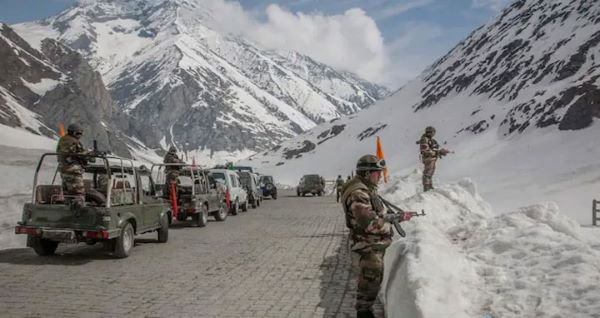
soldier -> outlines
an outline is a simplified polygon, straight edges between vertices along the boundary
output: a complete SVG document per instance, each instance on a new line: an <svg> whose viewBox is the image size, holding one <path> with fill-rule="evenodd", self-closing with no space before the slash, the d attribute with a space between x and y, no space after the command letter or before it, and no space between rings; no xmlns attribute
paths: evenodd
<svg viewBox="0 0 600 318"><path fill-rule="evenodd" d="M340 202L339 201L341 195L341 191L344 184L344 181L341 175L338 175L338 177L336 181L336 202Z"/></svg>
<svg viewBox="0 0 600 318"><path fill-rule="evenodd" d="M395 219L402 221L410 220L410 213L386 214L386 209L382 202L377 194L377 186L380 180L385 164L385 160L379 160L375 155L365 155L359 159L356 168L356 176L344 185L342 192L342 203L346 219L346 224L350 231L350 236L352 240L352 250L360 256L356 302L357 318L367 318L374 317L372 307L378 295L383 275L383 260L386 248L392 243L393 228L389 222Z"/></svg>
<svg viewBox="0 0 600 318"><path fill-rule="evenodd" d="M77 124L70 124L67 128L67 134L61 137L58 142L56 151L59 155L58 156L59 170L61 175L63 191L70 198L69 202L75 210L84 206L86 195L83 178L84 169L88 159L84 156L90 154L90 151L86 150L80 142L83 132L82 127ZM104 195L96 191L90 191L89 196L92 201L99 205L104 204L106 200Z"/></svg>
<svg viewBox="0 0 600 318"><path fill-rule="evenodd" d="M449 151L445 149L440 149L438 142L433 138L436 132L435 128L431 126L427 126L424 133L419 141L420 148L421 160L424 165L422 180L424 191L428 191L433 189L433 175L435 171L436 163L437 159L441 158L449 153Z"/></svg>
<svg viewBox="0 0 600 318"><path fill-rule="evenodd" d="M165 167L166 179L165 186L167 190L164 194L168 194L170 187L171 182L174 182L175 186L177 186L177 179L180 173L181 167L180 165L166 165ZM167 153L164 158L163 163L168 164L180 164L185 162L177 156L177 150L174 145L169 148Z"/></svg>

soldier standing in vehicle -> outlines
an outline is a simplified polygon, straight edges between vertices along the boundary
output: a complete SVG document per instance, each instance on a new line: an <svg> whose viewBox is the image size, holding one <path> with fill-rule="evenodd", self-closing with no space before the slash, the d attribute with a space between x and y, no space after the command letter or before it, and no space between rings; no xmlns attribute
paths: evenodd
<svg viewBox="0 0 600 318"><path fill-rule="evenodd" d="M89 151L84 148L80 141L83 133L82 127L78 124L72 123L67 128L67 133L59 139L56 151L59 155L58 156L59 170L61 175L63 191L71 199L70 202L74 208L78 208L83 207L85 200L85 189L83 179L84 167L88 160L83 156L89 154Z"/></svg>
<svg viewBox="0 0 600 318"><path fill-rule="evenodd" d="M345 182L344 181L341 175L338 175L338 177L336 181L336 202L340 202L339 201L341 194L342 188Z"/></svg>
<svg viewBox="0 0 600 318"><path fill-rule="evenodd" d="M179 177L181 169L181 165L165 165L166 183L166 189L170 189L169 188L172 181L177 187L177 178ZM177 154L177 150L173 144L169 149L167 153L164 158L163 163L168 164L181 164L185 162L179 158Z"/></svg>
<svg viewBox="0 0 600 318"><path fill-rule="evenodd" d="M384 265L383 261L386 248L392 243L393 228L390 222L394 220L408 221L411 217L411 213L387 214L385 206L377 194L377 186L381 179L382 173L386 161L378 159L375 155L365 155L359 159L356 168L356 176L344 185L342 191L342 203L347 225L350 231L350 236L352 240L352 250L360 256L357 292L355 306L358 318L369 318L374 317L372 307L378 295L384 271Z"/></svg>
<svg viewBox="0 0 600 318"><path fill-rule="evenodd" d="M436 132L435 128L431 126L427 126L424 133L419 141L421 158L422 163L424 164L422 180L424 191L428 191L433 189L433 176L435 172L436 164L437 160L448 154L449 151L440 147L437 141L433 138Z"/></svg>

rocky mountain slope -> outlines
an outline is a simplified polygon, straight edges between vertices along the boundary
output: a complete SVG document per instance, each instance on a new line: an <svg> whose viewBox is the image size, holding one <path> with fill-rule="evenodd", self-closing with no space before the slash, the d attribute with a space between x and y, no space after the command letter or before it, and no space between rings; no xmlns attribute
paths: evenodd
<svg viewBox="0 0 600 318"><path fill-rule="evenodd" d="M200 0L153 0L149 1L102 0L98 1L82 1L57 16L39 22L16 25L16 29L32 43L38 43L44 37L54 38L83 54L101 74L120 110L134 117L142 126L126 132L152 148L163 148L174 142L181 150L206 157L238 157L273 146L283 140L303 132L320 123L353 113L368 106L388 93L385 88L362 80L351 74L340 72L295 52L279 52L265 51L244 39L217 32L214 15Z"/></svg>
<svg viewBox="0 0 600 318"><path fill-rule="evenodd" d="M124 141L129 139L122 135L116 123L129 121L123 120L104 85L99 73L95 72L79 54L53 39L46 39L41 42L39 51L33 48L6 24L0 24L0 75L0 124L15 128L24 129L34 134L56 138L59 123L67 123L74 122L85 123L86 129L83 141L90 146L93 139L97 140L101 149L109 149L118 154L130 156L128 148Z"/></svg>
<svg viewBox="0 0 600 318"><path fill-rule="evenodd" d="M260 166L264 172L273 173L284 183L295 184L302 173L319 172L330 178L350 174L359 155L375 151L375 137L380 134L391 171L411 170L419 166L417 141L427 125L434 125L438 131L438 140L457 153L440 160L436 177L444 179L471 176L482 186L484 195L502 211L536 199L557 201L564 207L571 209L582 222L588 219L590 201L600 179L600 143L597 138L600 134L600 6L593 0L550 1L520 0L514 2L491 21L474 32L417 78L388 98L357 114L322 125L296 138L251 158L248 163Z"/></svg>

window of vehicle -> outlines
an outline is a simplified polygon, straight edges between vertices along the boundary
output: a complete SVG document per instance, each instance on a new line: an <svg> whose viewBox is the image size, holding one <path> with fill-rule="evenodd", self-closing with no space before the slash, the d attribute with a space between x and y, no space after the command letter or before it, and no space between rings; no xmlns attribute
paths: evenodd
<svg viewBox="0 0 600 318"><path fill-rule="evenodd" d="M226 178L224 173L219 172L215 172L210 175L217 181L220 182L225 185L226 183Z"/></svg>
<svg viewBox="0 0 600 318"><path fill-rule="evenodd" d="M235 188L240 186L239 185L239 184L236 176L232 174L229 175L231 186Z"/></svg>
<svg viewBox="0 0 600 318"><path fill-rule="evenodd" d="M145 196L151 196L155 194L153 192L151 180L149 175L140 175L140 178L142 190Z"/></svg>
<svg viewBox="0 0 600 318"><path fill-rule="evenodd" d="M273 183L273 179L272 176L261 176L260 179L260 183L266 184L269 183Z"/></svg>

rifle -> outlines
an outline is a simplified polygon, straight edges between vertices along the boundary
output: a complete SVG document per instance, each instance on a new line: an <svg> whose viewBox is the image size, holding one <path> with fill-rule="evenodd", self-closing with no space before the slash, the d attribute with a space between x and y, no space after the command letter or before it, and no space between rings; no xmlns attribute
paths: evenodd
<svg viewBox="0 0 600 318"><path fill-rule="evenodd" d="M426 215L423 209L421 213L409 211L405 211L380 196L379 197L382 202L388 209L388 214L393 214L408 213L413 217L425 216ZM406 233L405 232L402 228L398 219L393 219L392 223L394 227L398 233L401 237L406 237Z"/></svg>

